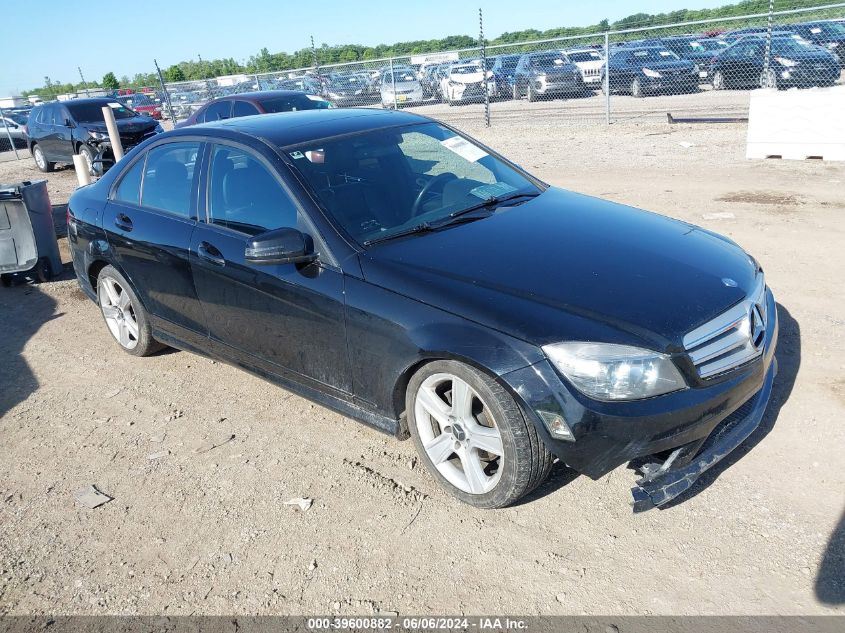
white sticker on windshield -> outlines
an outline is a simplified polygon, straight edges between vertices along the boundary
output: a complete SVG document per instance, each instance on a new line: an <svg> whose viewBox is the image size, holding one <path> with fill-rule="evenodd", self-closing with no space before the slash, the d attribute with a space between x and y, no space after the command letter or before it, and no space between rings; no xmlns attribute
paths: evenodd
<svg viewBox="0 0 845 633"><path fill-rule="evenodd" d="M822 29L817 27L813 27L815 28L811 28L810 31L813 34L820 34L822 31Z"/></svg>
<svg viewBox="0 0 845 633"><path fill-rule="evenodd" d="M661 51L660 54L663 57L670 57L674 54L668 51Z"/></svg>
<svg viewBox="0 0 845 633"><path fill-rule="evenodd" d="M306 156L300 151L295 151L290 153L291 158L295 159L296 160L304 158Z"/></svg>
<svg viewBox="0 0 845 633"><path fill-rule="evenodd" d="M558 65L562 65L564 62L562 59L558 58L556 59L554 59L554 64Z"/></svg>
<svg viewBox="0 0 845 633"><path fill-rule="evenodd" d="M441 145L460 156L466 160L471 162L475 162L489 155L480 148L470 143L466 140L458 136L455 136L448 139L441 141Z"/></svg>
<svg viewBox="0 0 845 633"><path fill-rule="evenodd" d="M108 105L113 109L119 109L124 108L123 104L122 104L115 102L109 102Z"/></svg>
<svg viewBox="0 0 845 633"><path fill-rule="evenodd" d="M499 197L510 193L518 189L506 183L500 182L482 185L472 189L469 193L484 200L494 197Z"/></svg>
<svg viewBox="0 0 845 633"><path fill-rule="evenodd" d="M323 99L321 97L313 95L306 95L307 98L313 101L323 101Z"/></svg>

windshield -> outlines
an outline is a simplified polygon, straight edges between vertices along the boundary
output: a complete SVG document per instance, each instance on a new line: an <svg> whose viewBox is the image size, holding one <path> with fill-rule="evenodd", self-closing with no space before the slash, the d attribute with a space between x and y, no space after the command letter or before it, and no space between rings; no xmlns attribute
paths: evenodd
<svg viewBox="0 0 845 633"><path fill-rule="evenodd" d="M263 99L259 100L266 113L273 113L320 109L327 109L332 107L330 102L329 102L317 96L301 94Z"/></svg>
<svg viewBox="0 0 845 633"><path fill-rule="evenodd" d="M551 68L569 63L569 61L565 55L558 53L549 53L533 56L530 58L532 66L540 68Z"/></svg>
<svg viewBox="0 0 845 633"><path fill-rule="evenodd" d="M806 53L813 50L818 50L817 47L804 40L791 37L780 37L772 39L772 50L774 54Z"/></svg>
<svg viewBox="0 0 845 633"><path fill-rule="evenodd" d="M661 61L676 60L680 58L674 53L666 49L654 48L634 50L632 54L635 61L641 62L648 61Z"/></svg>
<svg viewBox="0 0 845 633"><path fill-rule="evenodd" d="M845 36L845 24L833 22L825 22L812 25L809 29L809 33L814 36L824 35L830 37L840 37Z"/></svg>
<svg viewBox="0 0 845 633"><path fill-rule="evenodd" d="M388 70L383 76L382 82L386 84L414 81L416 80L416 76L413 70L393 70L393 80L391 80L391 74Z"/></svg>
<svg viewBox="0 0 845 633"><path fill-rule="evenodd" d="M578 52L573 52L567 53L568 57L574 62L586 62L601 61L602 57L600 53L596 51L582 51Z"/></svg>
<svg viewBox="0 0 845 633"><path fill-rule="evenodd" d="M437 123L432 122L370 131L336 140L314 142L285 149L295 168L310 185L319 201L337 224L359 243L388 238L425 223L435 223L490 199L518 194L536 194L541 191L525 177L481 148Z"/></svg>
<svg viewBox="0 0 845 633"><path fill-rule="evenodd" d="M16 113L12 112L13 113L6 113L6 117L12 120L16 123L20 125L25 125L28 120L28 116L20 113Z"/></svg>
<svg viewBox="0 0 845 633"><path fill-rule="evenodd" d="M139 115L132 110L117 101L112 102L96 102L80 103L64 102L67 108L75 121L81 123L91 123L104 122L104 117L102 111L102 107L110 106L116 120L132 118Z"/></svg>
<svg viewBox="0 0 845 633"><path fill-rule="evenodd" d="M696 40L688 42L688 47L692 50L689 52L696 52L720 50L728 46L728 43L722 40L707 39L705 40Z"/></svg>
<svg viewBox="0 0 845 633"><path fill-rule="evenodd" d="M507 70L514 70L519 62L520 55L513 55L511 56L507 56L501 57L499 62L502 69Z"/></svg>
<svg viewBox="0 0 845 633"><path fill-rule="evenodd" d="M453 66L451 69L451 74L456 75L460 75L480 73L481 71L481 64L472 64L470 65Z"/></svg>

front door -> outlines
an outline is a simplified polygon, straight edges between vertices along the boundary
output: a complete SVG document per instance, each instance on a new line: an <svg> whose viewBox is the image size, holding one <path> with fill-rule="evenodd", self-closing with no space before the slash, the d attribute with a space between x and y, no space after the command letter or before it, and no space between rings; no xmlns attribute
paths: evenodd
<svg viewBox="0 0 845 633"><path fill-rule="evenodd" d="M197 224L193 202L196 198L197 162L201 155L201 142L170 142L155 146L133 163L120 178L104 211L102 225L118 262L150 314L153 327L193 346L205 347L207 332L203 313L195 291L189 261L190 242Z"/></svg>
<svg viewBox="0 0 845 633"><path fill-rule="evenodd" d="M343 275L339 270L320 262L303 266L291 264L256 265L245 261L245 248L250 237L276 228L295 227L312 236L313 231L302 209L297 206L273 167L260 156L247 149L220 144L209 147L206 221L199 224L191 241L191 266L199 299L203 307L212 342L220 354L248 367L253 367L321 389L329 388L341 396L351 394L351 382L346 344Z"/></svg>

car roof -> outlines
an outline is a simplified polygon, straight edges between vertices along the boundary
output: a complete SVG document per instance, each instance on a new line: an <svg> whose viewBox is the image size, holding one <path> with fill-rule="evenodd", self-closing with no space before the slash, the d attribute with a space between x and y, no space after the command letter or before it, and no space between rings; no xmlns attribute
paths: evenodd
<svg viewBox="0 0 845 633"><path fill-rule="evenodd" d="M231 94L219 97L214 101L231 100L244 100L254 102L259 102L267 98L288 97L298 95L305 95L305 93L299 90L267 90L265 91L251 91Z"/></svg>
<svg viewBox="0 0 845 633"><path fill-rule="evenodd" d="M306 110L227 119L178 129L168 134L190 135L195 134L200 130L209 131L215 130L236 132L263 139L280 148L338 135L370 131L400 125L432 122L429 118L407 112L365 108L345 108L339 109Z"/></svg>
<svg viewBox="0 0 845 633"><path fill-rule="evenodd" d="M70 104L94 104L114 102L119 98L116 97L89 97L85 98L79 98L69 99L59 103ZM131 95L121 95L123 97L127 97Z"/></svg>

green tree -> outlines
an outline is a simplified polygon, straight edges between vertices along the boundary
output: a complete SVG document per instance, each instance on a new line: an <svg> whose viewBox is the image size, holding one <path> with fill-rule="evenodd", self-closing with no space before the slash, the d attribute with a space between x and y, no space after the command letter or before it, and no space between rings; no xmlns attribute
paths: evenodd
<svg viewBox="0 0 845 633"><path fill-rule="evenodd" d="M179 65L173 65L166 69L164 74L167 81L172 82L176 82L185 81L186 79L185 75L182 69Z"/></svg>
<svg viewBox="0 0 845 633"><path fill-rule="evenodd" d="M112 72L108 72L103 76L102 83L102 87L113 90L119 89L120 85L114 73Z"/></svg>

